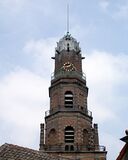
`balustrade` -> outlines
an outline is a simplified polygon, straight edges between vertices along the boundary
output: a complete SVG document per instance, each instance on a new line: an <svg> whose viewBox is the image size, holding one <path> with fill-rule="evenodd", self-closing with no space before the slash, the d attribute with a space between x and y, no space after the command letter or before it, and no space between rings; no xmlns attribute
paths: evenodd
<svg viewBox="0 0 128 160"><path fill-rule="evenodd" d="M81 79L86 80L86 78L85 73L83 73L76 71L63 71L61 70L56 73L52 73L51 78L51 80L53 80L57 78L63 78L68 77L79 78L83 78Z"/></svg>
<svg viewBox="0 0 128 160"><path fill-rule="evenodd" d="M60 106L56 107L52 109L45 112L45 117L46 117L50 115L57 113L55 112L63 111L61 112L65 111L69 112L73 111L76 112L80 112L90 117L92 117L92 112L83 107L78 106L74 106L70 108L71 107L68 108L64 106Z"/></svg>
<svg viewBox="0 0 128 160"><path fill-rule="evenodd" d="M106 150L105 146L98 146L100 145L93 146L79 145L75 145L71 144L74 146L74 150L68 150L70 151L65 150L65 146L63 145L48 145L46 146L45 144L44 148L46 151L50 151L55 152L53 151L57 152L55 151L62 152L80 152L78 151L85 152L90 152L94 151L101 152L105 152Z"/></svg>

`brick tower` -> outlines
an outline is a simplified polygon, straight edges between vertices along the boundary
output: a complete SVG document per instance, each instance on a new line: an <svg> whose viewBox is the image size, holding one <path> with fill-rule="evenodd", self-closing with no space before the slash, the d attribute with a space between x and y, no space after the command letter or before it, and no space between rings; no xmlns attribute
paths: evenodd
<svg viewBox="0 0 128 160"><path fill-rule="evenodd" d="M92 118L93 120L92 114L88 109L87 101L88 93L88 88L86 85L86 78L82 70L82 59L84 59L81 54L81 50L77 41L67 32L67 33L57 44L55 52L55 57L51 58L55 60L55 68L52 77L51 81L51 85L49 89L50 105L50 110L46 112L45 117L45 125L41 123L40 144L40 151L46 152L55 155L59 155L63 157L67 157L76 160L106 160L106 151L104 146L99 146L98 129L98 125L92 123Z"/></svg>

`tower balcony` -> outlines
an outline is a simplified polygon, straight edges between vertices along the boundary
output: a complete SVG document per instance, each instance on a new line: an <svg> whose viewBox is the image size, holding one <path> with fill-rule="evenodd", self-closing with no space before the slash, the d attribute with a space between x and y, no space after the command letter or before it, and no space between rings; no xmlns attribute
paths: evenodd
<svg viewBox="0 0 128 160"><path fill-rule="evenodd" d="M69 150L66 149L64 144L62 145L44 145L44 150L47 152L76 152L74 153L79 152L106 152L106 147L104 146L96 145L92 146L88 145L82 145L74 144L70 145L74 147L72 149L71 150L69 146Z"/></svg>
<svg viewBox="0 0 128 160"><path fill-rule="evenodd" d="M83 80L86 81L86 77L85 73L76 71L65 71L61 70L56 73L52 73L51 78L51 80L62 78L78 78Z"/></svg>
<svg viewBox="0 0 128 160"><path fill-rule="evenodd" d="M59 112L78 112L83 114L87 116L92 118L92 112L83 107L78 106L74 106L70 108L69 106L69 108L64 106L58 106L45 112L45 117L55 114Z"/></svg>

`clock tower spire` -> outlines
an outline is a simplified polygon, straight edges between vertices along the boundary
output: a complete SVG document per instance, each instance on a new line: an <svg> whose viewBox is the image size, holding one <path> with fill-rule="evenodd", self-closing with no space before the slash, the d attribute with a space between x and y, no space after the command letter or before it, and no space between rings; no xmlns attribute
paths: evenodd
<svg viewBox="0 0 128 160"><path fill-rule="evenodd" d="M87 160L102 160L106 160L106 151L104 146L99 146L98 125L93 123L92 112L88 110L87 97L88 99L88 88L86 84L86 79L85 75L82 70L82 59L84 59L81 54L81 50L79 46L79 42L68 33L57 42L57 46L55 49L55 56L51 58L55 60L55 65L54 72L51 78L51 85L49 88L50 106L50 110L45 112L45 125L41 125L40 150L46 152L50 154L59 155L63 157L67 157L72 159ZM44 127L45 129L45 137L44 134Z"/></svg>

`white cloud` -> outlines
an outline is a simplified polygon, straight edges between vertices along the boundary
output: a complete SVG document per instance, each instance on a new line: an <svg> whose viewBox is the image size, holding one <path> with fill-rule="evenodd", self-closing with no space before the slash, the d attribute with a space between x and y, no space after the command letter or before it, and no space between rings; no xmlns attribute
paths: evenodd
<svg viewBox="0 0 128 160"><path fill-rule="evenodd" d="M20 145L25 145L25 146L29 145L34 144L34 140L36 139L37 133L36 133L39 128L39 123L44 121L44 113L48 108L48 88L49 84L46 80L39 76L34 74L27 70L19 69L15 71L10 73L4 77L0 81L0 111L1 109L0 116L1 123L0 125L2 129L5 124L7 125L3 132L1 130L1 134L0 137L4 137L2 138L7 142L13 143L15 142L19 144ZM5 139L5 135L7 135L7 139Z"/></svg>
<svg viewBox="0 0 128 160"><path fill-rule="evenodd" d="M9 11L18 12L25 4L27 0L26 1L24 0L3 0L5 1L1 0L0 2L0 6L8 10Z"/></svg>
<svg viewBox="0 0 128 160"><path fill-rule="evenodd" d="M5 13L10 15L14 17L19 17L20 14L20 17L25 16L24 18L28 18L26 17L29 16L29 17L28 21L30 21L31 20L31 25L32 24L34 20L34 17L32 20L31 19L32 16L33 17L39 12L43 13L42 14L42 16L47 16L52 15L53 12L51 3L48 1L42 0L41 2L40 0L36 3L32 2L34 1L28 0L0 0L0 9L4 11L3 13L5 14ZM24 15L25 11L28 14ZM30 18L29 14L30 15L31 13L31 17ZM43 6L42 4L43 2Z"/></svg>
<svg viewBox="0 0 128 160"><path fill-rule="evenodd" d="M102 10L105 11L108 9L110 2L107 0L100 0L99 4Z"/></svg>
<svg viewBox="0 0 128 160"><path fill-rule="evenodd" d="M49 74L50 75L53 70L51 58L52 57L55 55L55 51L56 41L59 39L57 38L48 38L48 39L32 40L31 40L27 42L26 43L23 50L25 53L30 55L34 57L35 59L35 66L37 67L35 67L38 71L42 72L43 71L44 73L48 72Z"/></svg>
<svg viewBox="0 0 128 160"><path fill-rule="evenodd" d="M117 19L122 19L120 20L124 19L122 20L128 19L128 3L121 5L120 4L115 12L114 11L113 18L119 20Z"/></svg>
<svg viewBox="0 0 128 160"><path fill-rule="evenodd" d="M92 111L93 109L94 118L101 122L102 123L105 121L111 120L115 120L119 117L116 116L117 112L121 110L120 105L124 103L124 98L128 98L128 94L124 96L126 97L120 96L120 91L123 87L128 88L127 81L128 81L128 77L127 73L128 69L128 55L123 54L115 55L109 53L97 51L93 51L92 53L88 54L85 64L83 64L84 71L87 73L87 83L90 89L89 96L89 107Z"/></svg>
<svg viewBox="0 0 128 160"><path fill-rule="evenodd" d="M46 57L50 58L46 55L50 55L49 56L53 54L54 54L55 43L57 39L58 38L50 38L46 39L34 40L29 40L28 43L27 41L24 47L24 51L27 53L31 54L35 56L41 57L42 59L44 58L48 58Z"/></svg>
<svg viewBox="0 0 128 160"><path fill-rule="evenodd" d="M128 18L128 5L127 1L123 1L125 2L121 1L123 2L119 3L120 2L114 3L108 0L99 0L99 5L100 7L104 12L108 11L109 8L109 12L107 12L109 15L110 16L114 19L117 20L127 20Z"/></svg>
<svg viewBox="0 0 128 160"><path fill-rule="evenodd" d="M80 25L76 24L76 22L74 19L74 23L72 28L71 29L72 36L79 38L76 40L82 40L79 42L82 42L86 40L87 42L86 38L90 36L89 35L93 34L95 32L96 28L97 27L93 24L95 23L91 23L86 26L87 27ZM79 31L79 36L78 34Z"/></svg>

